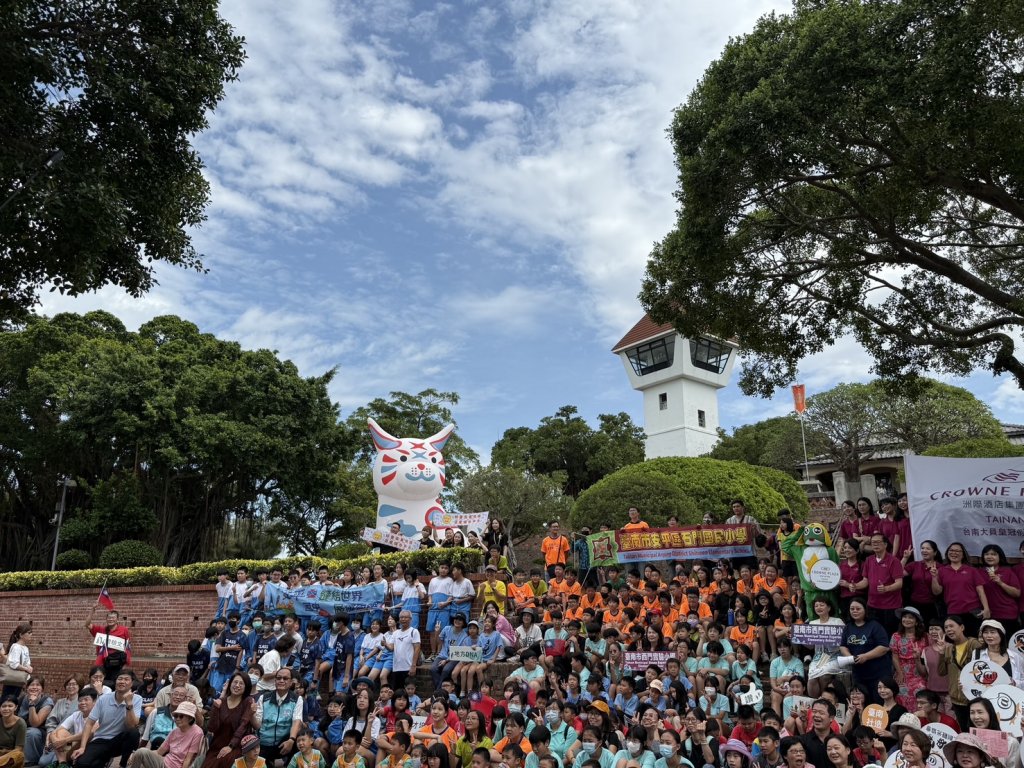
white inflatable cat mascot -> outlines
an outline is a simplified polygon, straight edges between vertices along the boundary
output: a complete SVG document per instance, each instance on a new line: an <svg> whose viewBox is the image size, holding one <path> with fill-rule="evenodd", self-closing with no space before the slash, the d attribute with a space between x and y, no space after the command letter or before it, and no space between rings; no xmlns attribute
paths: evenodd
<svg viewBox="0 0 1024 768"><path fill-rule="evenodd" d="M454 424L449 424L433 436L426 438L396 438L385 431L370 417L367 423L377 451L372 469L374 487L378 497L377 530L385 530L391 525L398 523L404 536L413 538L424 525L432 525L432 520L444 514L439 495L446 483L445 463L442 451L454 429Z"/></svg>

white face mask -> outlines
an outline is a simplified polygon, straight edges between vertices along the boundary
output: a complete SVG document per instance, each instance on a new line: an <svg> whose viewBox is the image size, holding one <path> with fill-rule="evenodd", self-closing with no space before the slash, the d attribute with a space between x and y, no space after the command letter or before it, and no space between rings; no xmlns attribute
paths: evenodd
<svg viewBox="0 0 1024 768"><path fill-rule="evenodd" d="M636 741L627 741L626 743L628 751L632 756L636 756L641 752L642 746L640 742Z"/></svg>

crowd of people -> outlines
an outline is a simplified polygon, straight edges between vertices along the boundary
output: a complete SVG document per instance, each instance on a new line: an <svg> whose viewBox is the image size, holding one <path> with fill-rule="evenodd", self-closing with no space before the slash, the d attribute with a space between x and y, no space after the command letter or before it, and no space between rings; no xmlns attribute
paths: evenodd
<svg viewBox="0 0 1024 768"><path fill-rule="evenodd" d="M5 685L0 711L0 766L72 764L79 768L100 768L113 759L133 768L261 768L278 764L292 768L796 768L858 768L884 764L898 753L899 767L921 768L940 753L953 768L1021 768L1019 738L1007 738L1005 754L994 754L992 734L1007 728L988 699L962 689L960 671L981 659L1024 689L1024 658L1010 642L1024 611L1024 562L1011 567L999 545L987 545L976 565L962 543L911 542L907 498L884 498L877 513L870 498L844 503L833 536L839 556L840 584L833 590L805 596L789 544L801 536L801 525L784 509L775 526L756 522L737 498L725 523L750 525L756 536L751 556L731 560L653 562L635 566L590 566L583 528L567 536L554 520L541 541L534 568L518 564L498 521L475 539L486 553L482 579L475 585L462 562L441 563L426 581L403 564L332 573L328 569L219 574L216 619L170 672L132 671L130 655L98 648L98 663L87 680L72 676L63 684L66 697L52 702L31 666L22 626L14 632L3 662L28 674L23 685ZM380 585L386 597L379 608L308 619L272 609L262 600L267 584ZM835 645L811 645L797 628L802 624L835 626ZM934 750L928 724L942 724L956 735L940 750ZM629 508L625 531L650 528L638 508ZM116 612L92 632L119 637Z"/></svg>

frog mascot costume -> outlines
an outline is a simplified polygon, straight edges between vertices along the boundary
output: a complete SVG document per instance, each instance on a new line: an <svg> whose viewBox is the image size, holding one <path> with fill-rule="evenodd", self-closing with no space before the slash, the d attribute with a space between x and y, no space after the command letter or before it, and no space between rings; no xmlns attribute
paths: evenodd
<svg viewBox="0 0 1024 768"><path fill-rule="evenodd" d="M780 548L795 561L802 588L804 592L807 616L814 618L813 602L821 596L830 602L833 608L832 616L839 616L839 608L835 592L840 579L839 562L838 556L833 546L830 534L826 526L819 522L811 522L802 527L799 536L790 536L780 542Z"/></svg>

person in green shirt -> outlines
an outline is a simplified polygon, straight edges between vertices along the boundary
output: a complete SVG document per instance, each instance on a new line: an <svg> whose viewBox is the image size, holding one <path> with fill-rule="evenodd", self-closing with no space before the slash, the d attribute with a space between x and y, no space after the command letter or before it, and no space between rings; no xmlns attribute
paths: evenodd
<svg viewBox="0 0 1024 768"><path fill-rule="evenodd" d="M25 764L24 754L27 726L24 720L17 715L18 703L16 697L12 695L6 695L0 704L0 758L5 758L5 763L13 768L21 768Z"/></svg>
<svg viewBox="0 0 1024 768"><path fill-rule="evenodd" d="M487 736L482 715L479 711L471 709L466 715L463 722L465 730L464 735L457 740L453 752L460 762L461 768L471 768L474 753L481 748L485 748L489 750L493 747L493 741Z"/></svg>
<svg viewBox="0 0 1024 768"><path fill-rule="evenodd" d="M581 748L574 759L573 768L582 768L583 764L591 760L597 761L601 768L615 768L617 762L616 754L607 749L600 728L588 724L583 730L581 738L582 742Z"/></svg>
<svg viewBox="0 0 1024 768"><path fill-rule="evenodd" d="M617 592L628 586L628 582L621 574L621 572L617 566L609 566L606 572L608 577L606 583L609 588Z"/></svg>

